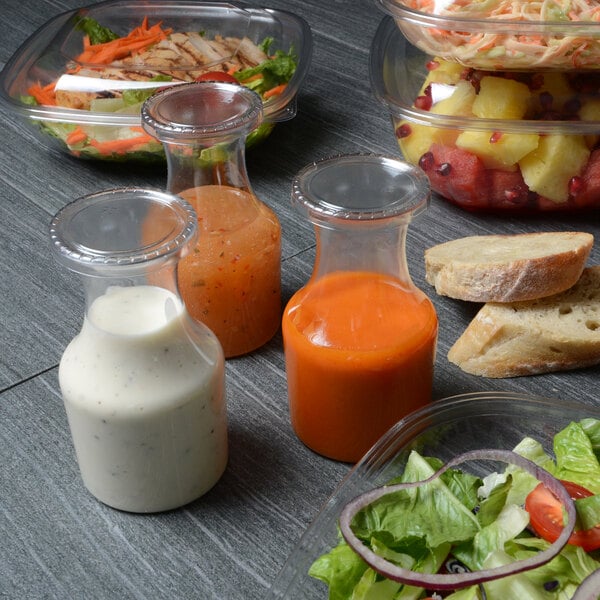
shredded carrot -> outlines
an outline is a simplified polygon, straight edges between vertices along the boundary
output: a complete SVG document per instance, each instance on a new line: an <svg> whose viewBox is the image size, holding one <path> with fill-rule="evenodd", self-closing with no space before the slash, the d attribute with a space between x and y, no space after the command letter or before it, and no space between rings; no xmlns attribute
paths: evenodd
<svg viewBox="0 0 600 600"><path fill-rule="evenodd" d="M109 140L101 142L94 140L90 140L90 145L97 149L102 155L123 154L140 146L150 142L155 141L153 137L145 133L141 134L141 135L129 138L113 140Z"/></svg>
<svg viewBox="0 0 600 600"><path fill-rule="evenodd" d="M251 76L242 80L244 81L242 82L246 83L263 79L263 75L259 73L256 74Z"/></svg>
<svg viewBox="0 0 600 600"><path fill-rule="evenodd" d="M287 83L283 83L267 91L263 94L264 99L267 99L280 94L284 91L287 86Z"/></svg>
<svg viewBox="0 0 600 600"><path fill-rule="evenodd" d="M72 146L85 141L88 137L86 133L81 126L77 126L72 132L70 132L66 138L66 141L69 146Z"/></svg>
<svg viewBox="0 0 600 600"><path fill-rule="evenodd" d="M148 20L146 16L141 25L135 28L126 36L107 42L96 44L91 44L84 39L84 50L77 58L78 61L84 63L109 64L114 61L121 59L141 51L150 46L162 40L166 39L172 30L168 28L163 29L160 22L148 28Z"/></svg>
<svg viewBox="0 0 600 600"><path fill-rule="evenodd" d="M29 86L28 93L35 98L36 102L41 105L47 105L54 106L57 104L55 94L55 82L42 86L39 82Z"/></svg>

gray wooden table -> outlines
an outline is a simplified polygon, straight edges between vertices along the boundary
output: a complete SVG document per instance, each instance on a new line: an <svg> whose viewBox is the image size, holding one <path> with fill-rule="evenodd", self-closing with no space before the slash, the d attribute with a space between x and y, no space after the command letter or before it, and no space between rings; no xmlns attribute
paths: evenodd
<svg viewBox="0 0 600 600"><path fill-rule="evenodd" d="M94 191L129 184L162 187L166 181L166 171L87 163L43 150L22 123L0 106L0 598L181 598L260 599L307 525L350 468L313 454L296 439L289 424L281 336L250 356L227 362L227 390L230 425L230 462L224 477L210 493L183 509L164 514L140 516L115 511L94 500L81 484L57 382L57 366L63 349L79 329L84 309L80 282L55 264L48 248L47 229L52 215L69 200ZM314 35L314 55L308 79L299 96L299 114L294 120L278 126L267 143L249 153L248 168L256 193L277 212L283 227L283 290L286 299L308 279L313 261L314 240L310 226L289 207L290 186L293 175L308 162L333 154L358 151L399 154L387 113L371 95L368 70L368 50L382 14L371 0L271 0L263 5L295 11L309 22ZM497 381L469 376L447 362L446 353L474 313L475 307L436 297L423 278L423 252L426 247L461 235L544 230L579 229L599 234L598 215L513 218L469 214L436 199L428 211L411 225L408 238L408 261L414 281L431 295L439 314L440 332L433 398L438 399L462 392L490 390L519 391L598 404L598 369ZM3 34L0 38L0 67L34 30L55 14L85 4L77 0L2 1ZM591 262L600 262L600 242L593 251Z"/></svg>

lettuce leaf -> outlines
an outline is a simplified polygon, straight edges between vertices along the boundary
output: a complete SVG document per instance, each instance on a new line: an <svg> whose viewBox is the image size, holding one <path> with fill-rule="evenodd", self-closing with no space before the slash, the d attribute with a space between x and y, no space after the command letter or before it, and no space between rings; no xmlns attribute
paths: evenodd
<svg viewBox="0 0 600 600"><path fill-rule="evenodd" d="M353 524L356 535L364 539L381 533L391 537L399 544L403 539L412 537L424 539L429 548L434 548L444 543L454 543L472 538L480 528L476 516L450 490L441 477L431 482L414 489L387 494L358 513ZM406 481L420 481L433 475L435 471L425 459L413 450L409 456L402 479Z"/></svg>
<svg viewBox="0 0 600 600"><path fill-rule="evenodd" d="M572 423L554 436L554 449L557 467L554 474L557 478L573 482L586 488L595 494L600 494L600 466L590 439L580 423Z"/></svg>
<svg viewBox="0 0 600 600"><path fill-rule="evenodd" d="M234 77L243 84L261 95L280 84L287 83L292 77L295 71L297 64L297 57L292 49L287 53L280 50L276 51L273 57L255 66L240 70L234 73ZM263 75L261 77L249 82L246 80L257 75Z"/></svg>
<svg viewBox="0 0 600 600"><path fill-rule="evenodd" d="M75 24L75 29L82 31L89 37L90 43L93 45L108 42L121 37L111 30L99 24L95 19L88 17L81 17Z"/></svg>

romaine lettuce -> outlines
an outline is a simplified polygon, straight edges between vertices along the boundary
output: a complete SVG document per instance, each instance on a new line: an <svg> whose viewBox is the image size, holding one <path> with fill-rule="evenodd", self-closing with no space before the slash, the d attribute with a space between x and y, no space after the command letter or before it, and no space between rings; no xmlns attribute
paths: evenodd
<svg viewBox="0 0 600 600"><path fill-rule="evenodd" d="M490 568L527 558L549 547L549 542L535 536L528 528L529 516L522 506L527 495L538 483L537 479L510 464L503 473L492 474L482 479L457 470L449 470L436 480L412 489L387 494L357 513L352 525L357 536L377 554L398 565L415 571L436 573L449 557L458 560L470 570ZM514 450L558 477L575 482L599 495L576 500L579 520L584 528L598 525L600 521L600 467L597 456L600 452L600 421L587 419L579 423L572 423L554 437L554 460L535 439L525 438ZM568 600L585 577L600 567L600 562L577 546L568 545L552 561L536 569L483 584L488 600ZM386 580L367 566L340 537L339 544L314 562L309 573L329 585L329 600L417 600L425 596L424 590ZM412 450L401 476L389 483L421 481L431 476L441 465L439 459L421 456ZM478 585L446 595L446 600L479 600Z"/></svg>

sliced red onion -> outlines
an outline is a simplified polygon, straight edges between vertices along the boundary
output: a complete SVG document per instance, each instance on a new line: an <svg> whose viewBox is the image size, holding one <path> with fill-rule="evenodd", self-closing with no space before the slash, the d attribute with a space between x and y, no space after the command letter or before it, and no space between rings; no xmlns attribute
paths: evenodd
<svg viewBox="0 0 600 600"><path fill-rule="evenodd" d="M600 593L600 569L597 569L585 578L576 591L571 600L598 600Z"/></svg>
<svg viewBox="0 0 600 600"><path fill-rule="evenodd" d="M418 482L409 482L376 488L357 497L345 506L340 516L340 530L347 543L372 569L389 579L409 585L435 590L454 590L500 578L536 568L548 562L558 554L567 543L574 529L576 518L575 506L568 492L559 480L533 462L511 451L492 449L482 449L464 453L451 460L429 478ZM457 574L433 574L421 573L400 567L377 555L358 538L351 529L351 522L359 511L385 495L401 490L417 488L438 478L447 470L465 462L475 460L486 460L509 463L518 466L535 477L549 489L564 506L567 516L568 522L557 539L550 547L534 556L495 568ZM587 596L582 596L580 600L587 600Z"/></svg>

